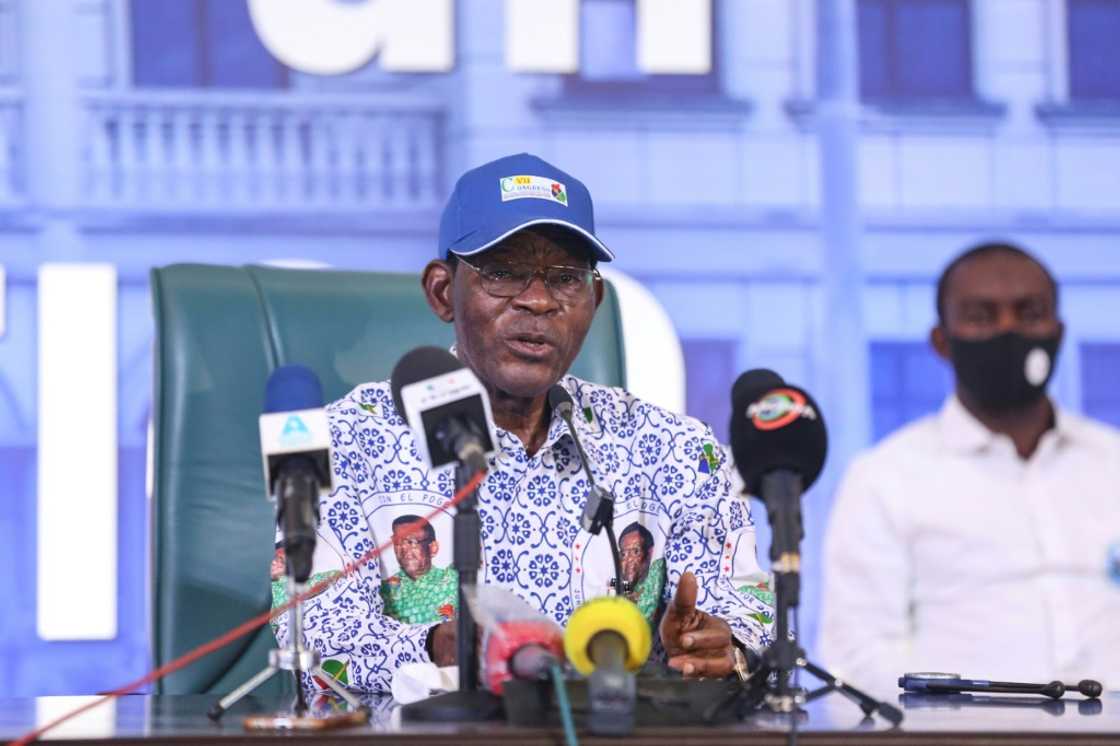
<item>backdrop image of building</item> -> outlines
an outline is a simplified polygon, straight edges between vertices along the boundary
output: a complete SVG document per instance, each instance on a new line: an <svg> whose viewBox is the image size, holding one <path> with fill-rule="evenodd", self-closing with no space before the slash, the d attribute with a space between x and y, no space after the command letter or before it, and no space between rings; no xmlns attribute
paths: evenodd
<svg viewBox="0 0 1120 746"><path fill-rule="evenodd" d="M454 49L449 71L386 71L380 57L345 75L317 75L286 67L263 45L245 0L0 0L0 490L6 509L0 512L0 652L12 695L99 692L141 675L149 664L147 437L153 396L149 268L176 262L244 264L270 261L417 273L434 255L440 208L459 173L491 158L521 150L535 153L583 179L595 197L599 234L619 257L612 266L642 282L664 306L682 340L687 372L687 409L726 438L730 384L743 369L766 366L820 396L833 448L825 477L805 498L807 597L801 619L809 643L814 635L819 546L833 487L849 456L900 425L940 406L951 377L925 344L934 314L934 281L949 258L982 238L1009 238L1037 253L1057 274L1067 332L1051 392L1062 405L1120 425L1120 194L1120 0L852 0L851 27L828 29L818 14L830 0L690 0L679 3L704 21L711 67L702 73L655 73L641 69L641 0L567 0L578 20L578 63L572 73L521 72L510 66L507 33L515 0L448 0ZM838 109L823 89L821 28L856 44L856 108ZM107 471L100 482L72 466L93 453ZM823 136L830 116L849 127L848 139ZM93 510L95 521L76 532L74 518ZM73 536L65 545L44 543L44 536Z"/></svg>

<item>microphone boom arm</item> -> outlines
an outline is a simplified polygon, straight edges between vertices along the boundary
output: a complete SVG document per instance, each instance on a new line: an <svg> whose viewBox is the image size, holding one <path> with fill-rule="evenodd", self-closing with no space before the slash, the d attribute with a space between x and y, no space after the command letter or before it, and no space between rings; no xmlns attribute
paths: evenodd
<svg viewBox="0 0 1120 746"><path fill-rule="evenodd" d="M611 554L614 572L613 586L616 594L621 594L630 590L622 578L620 553L617 540L613 528L614 506L614 496L598 486L590 469L590 462L578 436L572 419L573 407L570 395L560 385L554 385L549 394L549 402L566 423L572 440L576 447L583 471L587 479L589 487L587 502L581 517L581 524L584 530L593 535L598 535L605 526Z"/></svg>

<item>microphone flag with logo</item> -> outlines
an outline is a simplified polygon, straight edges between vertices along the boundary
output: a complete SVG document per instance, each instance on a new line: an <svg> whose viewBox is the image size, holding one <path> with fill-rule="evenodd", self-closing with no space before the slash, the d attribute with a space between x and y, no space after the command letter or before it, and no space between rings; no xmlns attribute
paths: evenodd
<svg viewBox="0 0 1120 746"><path fill-rule="evenodd" d="M486 456L493 452L496 439L488 395L477 377L448 351L437 347L426 346L413 349L400 359L391 373L390 386L395 407L415 435L417 451L430 468L437 468L451 462L468 463L474 471L487 469Z"/></svg>
<svg viewBox="0 0 1120 746"><path fill-rule="evenodd" d="M310 575L319 518L319 498L331 490L331 439L321 386L316 374L304 366L288 365L273 370L266 385L263 412L259 419L262 458L267 495L276 503L277 521L281 531L288 574L298 582L305 582Z"/></svg>

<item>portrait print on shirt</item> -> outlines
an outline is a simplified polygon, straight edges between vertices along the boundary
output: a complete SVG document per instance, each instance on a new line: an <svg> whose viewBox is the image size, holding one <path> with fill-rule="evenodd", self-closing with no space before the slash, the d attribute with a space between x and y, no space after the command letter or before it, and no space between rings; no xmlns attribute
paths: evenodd
<svg viewBox="0 0 1120 746"><path fill-rule="evenodd" d="M652 624L665 582L665 564L663 556L654 557L656 543L652 532L636 520L624 527L618 536L623 591L623 595L635 603L643 614Z"/></svg>
<svg viewBox="0 0 1120 746"><path fill-rule="evenodd" d="M665 562L664 558L665 532L659 527L657 515L629 510L615 516L614 529L618 542L623 589L622 595L635 603L648 621L653 625L665 584ZM581 532L573 548L577 576L582 579L575 592L581 596L576 604L608 593L613 573L613 563L605 531L597 537Z"/></svg>
<svg viewBox="0 0 1120 746"><path fill-rule="evenodd" d="M339 547L321 537L317 540L312 562L313 572L307 580L306 587L310 588L326 580L330 580L341 573L345 565L345 560ZM271 587L272 609L287 603L288 597L286 566L286 558L281 535L278 530L273 556L270 563L269 576ZM271 623L275 630L278 622L275 618Z"/></svg>
<svg viewBox="0 0 1120 746"><path fill-rule="evenodd" d="M384 613L404 623L417 624L446 621L454 618L457 602L458 574L452 564L451 517L442 513L427 520L421 515L431 512L431 507L424 505L386 506L374 510L369 520L377 534L392 537L392 552L381 553L382 579L379 592L384 603Z"/></svg>

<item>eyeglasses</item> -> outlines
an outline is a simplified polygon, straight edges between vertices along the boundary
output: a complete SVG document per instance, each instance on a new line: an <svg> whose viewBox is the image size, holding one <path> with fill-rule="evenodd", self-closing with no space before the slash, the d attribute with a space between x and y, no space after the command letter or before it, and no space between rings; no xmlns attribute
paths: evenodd
<svg viewBox="0 0 1120 746"><path fill-rule="evenodd" d="M645 549L640 545L636 547L622 548L620 551L620 558L628 557L641 558L646 554Z"/></svg>
<svg viewBox="0 0 1120 746"><path fill-rule="evenodd" d="M460 257L459 261L478 273L484 290L494 297L507 298L516 297L525 291L536 276L541 276L546 286L557 300L574 301L600 278L598 271L593 269L558 265L540 267L511 263L497 262L483 266L476 266Z"/></svg>
<svg viewBox="0 0 1120 746"><path fill-rule="evenodd" d="M409 536L394 541L395 544L403 548L409 548L426 547L432 542L432 538L424 537L418 538L413 536Z"/></svg>

